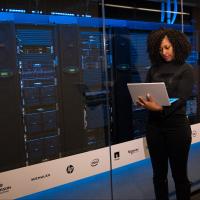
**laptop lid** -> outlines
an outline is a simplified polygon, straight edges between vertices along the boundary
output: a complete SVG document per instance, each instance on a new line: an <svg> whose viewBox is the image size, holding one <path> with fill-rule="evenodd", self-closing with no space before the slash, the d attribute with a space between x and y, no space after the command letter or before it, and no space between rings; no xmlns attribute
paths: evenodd
<svg viewBox="0 0 200 200"><path fill-rule="evenodd" d="M164 82L156 82L154 83L127 83L128 89L132 98L134 104L136 105L138 100L138 96L141 96L146 99L147 94L150 94L155 101L160 105L163 106L167 106L171 105L169 97L167 92L166 87Z"/></svg>

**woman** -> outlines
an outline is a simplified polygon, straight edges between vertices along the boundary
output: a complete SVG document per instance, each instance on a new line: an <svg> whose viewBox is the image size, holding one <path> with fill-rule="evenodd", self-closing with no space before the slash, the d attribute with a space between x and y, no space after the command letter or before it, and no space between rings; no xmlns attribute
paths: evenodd
<svg viewBox="0 0 200 200"><path fill-rule="evenodd" d="M138 104L144 108L149 109L149 118L147 128L147 133L146 137L150 155L153 171L153 179L155 194L157 200L168 200L168 184L167 180L168 168L168 161L172 172L172 176L175 184L177 200L190 200L190 184L187 173L187 164L189 151L191 143L191 128L186 113L186 100L191 96L193 85L193 71L191 65L184 63L189 54L191 49L191 46L184 34L176 30L170 29L158 29L160 30L153 31L149 34L147 42L148 52L152 65L148 72L146 82L165 82L167 89L170 98L177 98L177 100L169 106L160 106L148 93L146 99L138 97Z"/></svg>

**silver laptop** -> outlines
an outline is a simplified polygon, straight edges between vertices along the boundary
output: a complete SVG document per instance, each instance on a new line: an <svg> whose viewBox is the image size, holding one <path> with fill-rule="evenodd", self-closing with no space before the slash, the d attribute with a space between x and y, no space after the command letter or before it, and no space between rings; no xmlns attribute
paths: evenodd
<svg viewBox="0 0 200 200"><path fill-rule="evenodd" d="M157 103L162 106L167 106L171 105L171 103L167 92L166 87L164 82L157 82L155 83L127 83L128 88L134 104L136 105L138 100L138 96L141 96L146 99L147 94L150 94ZM173 98L174 101L178 99L174 98Z"/></svg>

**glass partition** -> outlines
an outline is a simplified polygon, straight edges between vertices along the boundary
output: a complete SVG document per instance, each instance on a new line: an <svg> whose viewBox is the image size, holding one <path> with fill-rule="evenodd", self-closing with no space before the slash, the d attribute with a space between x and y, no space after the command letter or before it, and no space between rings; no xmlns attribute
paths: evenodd
<svg viewBox="0 0 200 200"><path fill-rule="evenodd" d="M109 143L110 133L110 108L111 94L108 88L108 78L104 52L105 48L103 32L102 5L101 1L28 1L19 5L14 2L1 3L1 19L0 26L2 59L0 65L0 91L3 95L0 100L1 112L0 116L1 120L1 131L0 149L2 153L0 160L0 199L32 198L45 199L58 199L58 197L66 199L90 199L111 199L110 152ZM73 191L75 186L80 192Z"/></svg>
<svg viewBox="0 0 200 200"><path fill-rule="evenodd" d="M153 30L163 27L168 27L183 31L187 36L192 45L192 51L187 61L193 67L195 78L195 85L186 106L187 115L191 124L193 144L191 148L188 169L193 191L200 189L198 169L200 147L199 89L199 29L200 25L198 11L199 5L192 1L157 1L145 0L141 1L107 0L96 0L74 1L29 1L18 4L14 2L0 3L0 51L1 55L0 64L0 116L1 122L0 131L1 135L0 148L2 155L0 159L0 199L57 199L76 200L85 199L119 200L135 199L139 200L154 199L154 194L152 180L152 170L145 137L147 133L145 126L149 115L146 110L133 105L126 83L139 83L144 82L151 64L147 52L147 35ZM175 188L170 173L169 180L170 198L175 198Z"/></svg>
<svg viewBox="0 0 200 200"><path fill-rule="evenodd" d="M151 64L147 52L147 37L150 32L161 27L166 27L176 29L185 33L192 45L192 50L187 62L192 66L195 77L195 82L192 94L187 102L186 108L186 112L190 122L193 134L192 139L193 144L191 148L188 166L189 177L192 183L192 192L199 187L198 183L199 177L195 166L199 160L197 156L199 149L197 141L199 141L199 107L199 57L198 30L197 26L199 26L198 14L193 14L198 10L195 10L195 2L187 1L116 1L104 0L105 9L106 33L111 38L108 52L112 55L108 61L111 82L113 83L111 88L112 94L112 98L111 105L112 109L111 128L111 155L112 167L113 199L142 199L154 199L154 193L152 175L152 169L145 138L147 131L145 127L148 117L147 110L133 105L126 83L138 83L145 82L145 78L148 70ZM171 174L169 174L169 186L170 198L175 199L175 194L174 185Z"/></svg>

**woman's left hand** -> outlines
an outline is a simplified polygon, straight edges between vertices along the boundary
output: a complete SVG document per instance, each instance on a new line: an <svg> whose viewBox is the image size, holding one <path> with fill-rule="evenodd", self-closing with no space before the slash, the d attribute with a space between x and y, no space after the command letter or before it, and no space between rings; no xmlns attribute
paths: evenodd
<svg viewBox="0 0 200 200"><path fill-rule="evenodd" d="M151 94L147 94L146 97L146 99L142 98L144 97L139 96L138 99L137 103L138 105L151 111L162 111L163 109L164 108L157 103L156 102L152 97L152 96L149 95Z"/></svg>

